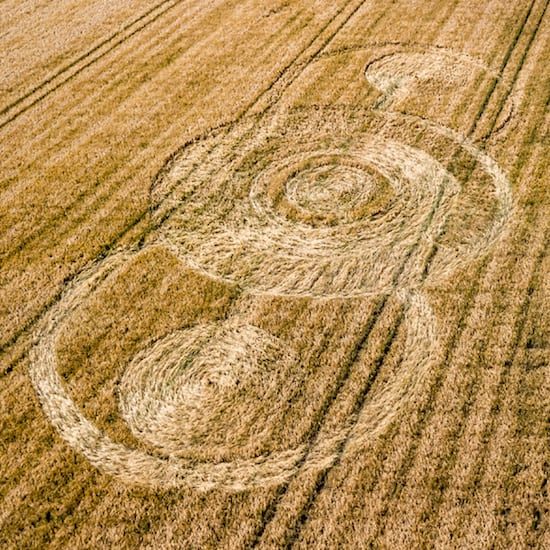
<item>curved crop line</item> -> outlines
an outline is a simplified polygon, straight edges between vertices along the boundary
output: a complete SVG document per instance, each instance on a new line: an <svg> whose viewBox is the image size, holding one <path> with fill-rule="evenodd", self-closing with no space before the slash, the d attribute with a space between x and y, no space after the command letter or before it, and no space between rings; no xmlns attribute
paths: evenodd
<svg viewBox="0 0 550 550"><path fill-rule="evenodd" d="M304 453L303 447L259 457L218 463L205 463L199 464L173 457L162 458L115 442L103 433L82 414L66 390L57 368L56 345L61 329L70 316L95 289L115 274L136 252L130 249L118 251L95 263L72 282L59 302L44 319L35 337L36 343L30 354L30 376L43 408L52 423L71 447L81 452L94 466L126 482L155 487L167 488L181 486L190 486L200 490L207 490L217 487L233 490L284 482L291 474ZM327 452L316 458L320 468L330 459L330 447Z"/></svg>
<svg viewBox="0 0 550 550"><path fill-rule="evenodd" d="M301 145L295 154L282 156L286 141L280 143L252 182L248 198L241 190L233 197L233 186L246 185L247 173L229 187L224 183L238 167L229 168L207 188L192 180L180 188L195 188L191 201L173 205L175 218L159 228L159 238L182 260L210 277L240 285L246 293L267 295L337 297L371 295L400 288L413 288L424 283L418 263L426 247L431 247L443 233L460 188L455 178L437 161L419 149L401 144L390 137L379 138L366 134L358 136L352 147L337 136L328 141L313 140ZM445 137L471 156L492 182L490 196L497 210L489 226L477 231L463 228L464 235L472 234L467 244L455 250L451 244L438 246L438 259L431 267L429 283L445 278L489 247L502 232L513 211L512 195L508 178L493 159L467 138L451 129L416 116L388 113L383 117L404 119ZM389 196L372 210L373 198L385 187ZM325 175L336 169L338 173L338 185L327 185ZM177 160L170 169L177 171ZM180 220L192 220L181 226Z"/></svg>

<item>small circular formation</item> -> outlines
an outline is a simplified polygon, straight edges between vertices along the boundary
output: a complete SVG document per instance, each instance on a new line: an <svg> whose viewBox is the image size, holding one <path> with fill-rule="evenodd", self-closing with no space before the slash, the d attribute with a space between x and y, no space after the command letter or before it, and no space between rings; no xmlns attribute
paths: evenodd
<svg viewBox="0 0 550 550"><path fill-rule="evenodd" d="M366 80L372 85L382 92L383 96L377 106L379 108L396 108L400 101L413 94L415 86L421 82L437 81L438 89L445 88L455 90L468 82L474 74L488 73L494 76L498 76L477 59L464 53L451 51L441 48L434 48L427 50L415 51L405 50L391 51L371 61L367 66L365 73Z"/></svg>
<svg viewBox="0 0 550 550"><path fill-rule="evenodd" d="M167 455L209 458L214 455L217 460L230 460L240 456L257 443L258 432L268 437L273 409L284 405L291 391L299 385L302 371L298 357L277 339L258 328L232 320L232 323L209 323L174 332L137 355L126 369L119 386L119 401L121 413L134 435Z"/></svg>
<svg viewBox="0 0 550 550"><path fill-rule="evenodd" d="M286 185L286 198L291 209L294 207L298 216L302 217L307 222L310 218L314 223L318 218L321 223L329 224L339 220L340 215L345 220L359 217L357 211L362 202L368 204L372 194L373 184L360 169L340 163L330 164L326 163L305 170L289 179Z"/></svg>

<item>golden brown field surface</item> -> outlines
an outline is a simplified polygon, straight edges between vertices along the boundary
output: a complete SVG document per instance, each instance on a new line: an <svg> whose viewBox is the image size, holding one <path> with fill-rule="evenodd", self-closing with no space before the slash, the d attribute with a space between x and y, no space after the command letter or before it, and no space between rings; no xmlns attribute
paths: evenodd
<svg viewBox="0 0 550 550"><path fill-rule="evenodd" d="M168 0L162 1L0 1L0 548L23 548L550 548L550 12L547 0L337 1Z"/></svg>

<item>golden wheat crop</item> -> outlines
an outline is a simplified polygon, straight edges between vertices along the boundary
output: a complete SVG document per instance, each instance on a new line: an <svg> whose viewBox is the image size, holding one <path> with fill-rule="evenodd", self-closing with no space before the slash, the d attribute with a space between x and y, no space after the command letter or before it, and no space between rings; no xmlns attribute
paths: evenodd
<svg viewBox="0 0 550 550"><path fill-rule="evenodd" d="M550 203L547 186L550 81L544 70L550 59L550 19L546 0L471 2L278 1L274 3L166 0L151 4L70 0L25 4L2 2L0 48L6 53L0 86L0 132L3 145L0 232L1 467L0 541L4 547L297 548L418 547L455 548L543 548L550 544L547 502L550 339L548 276Z"/></svg>

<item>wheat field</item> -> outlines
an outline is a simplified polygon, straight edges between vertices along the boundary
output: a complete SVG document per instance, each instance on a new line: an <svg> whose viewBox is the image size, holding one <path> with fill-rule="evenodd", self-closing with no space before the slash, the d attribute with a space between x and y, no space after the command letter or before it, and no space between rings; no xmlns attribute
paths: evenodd
<svg viewBox="0 0 550 550"><path fill-rule="evenodd" d="M443 548L550 549L550 70L550 11L546 0L337 1L171 0L158 1L0 0L0 548Z"/></svg>

